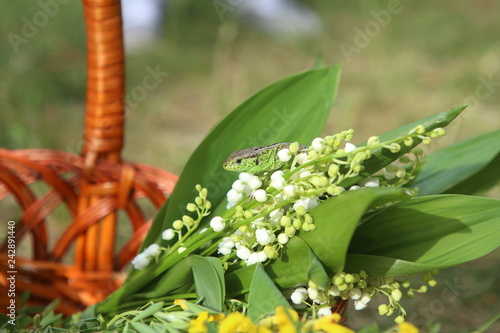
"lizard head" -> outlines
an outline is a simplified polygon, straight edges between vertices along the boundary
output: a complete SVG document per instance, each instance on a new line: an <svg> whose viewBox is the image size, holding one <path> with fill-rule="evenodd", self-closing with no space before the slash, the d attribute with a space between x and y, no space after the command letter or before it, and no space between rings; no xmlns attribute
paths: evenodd
<svg viewBox="0 0 500 333"><path fill-rule="evenodd" d="M243 156L238 152L234 152L236 153L231 154L229 158L223 163L223 168L230 171L243 172L248 172L253 169L254 165L258 165L258 156Z"/></svg>

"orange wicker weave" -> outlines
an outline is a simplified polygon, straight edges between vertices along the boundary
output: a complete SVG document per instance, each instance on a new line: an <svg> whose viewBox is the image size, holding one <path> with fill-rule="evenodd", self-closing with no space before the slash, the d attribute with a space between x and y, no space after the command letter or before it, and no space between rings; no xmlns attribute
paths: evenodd
<svg viewBox="0 0 500 333"><path fill-rule="evenodd" d="M124 162L121 158L124 122L124 58L120 0L83 0L87 39L87 87L83 150L80 156L65 152L37 149L15 150L0 149L0 200L12 196L23 211L15 228L15 243L19 245L24 237L31 236L32 255L23 257L18 245L15 261L15 267L10 267L7 238L0 248L0 304L4 312L8 303L7 291L9 287L6 279L9 271L16 271L16 293L18 298L26 289L31 292L30 304L46 304L57 298L61 299L58 311L69 315L101 300L122 284L123 275L120 271L136 253L150 225L136 200L146 197L158 209L171 192L177 179L176 175L146 165ZM54 227L48 218L58 205L64 205L72 218L59 238L48 242ZM127 244L120 249L116 249L117 213L120 209L125 212L131 224L132 233ZM48 185L48 192L37 197L29 185L40 180ZM72 263L60 262L69 250L73 250Z"/></svg>

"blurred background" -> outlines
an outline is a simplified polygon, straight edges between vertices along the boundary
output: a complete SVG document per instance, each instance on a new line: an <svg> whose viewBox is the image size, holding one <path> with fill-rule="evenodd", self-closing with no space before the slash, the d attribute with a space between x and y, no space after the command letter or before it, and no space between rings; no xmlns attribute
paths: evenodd
<svg viewBox="0 0 500 333"><path fill-rule="evenodd" d="M127 103L125 159L157 166L179 174L188 157L213 126L239 104L256 92L279 79L311 68L319 56L328 65L343 63L343 72L337 99L324 133L329 134L349 128L356 129L354 144L404 124L462 104L470 104L469 109L448 129L449 135L432 147L434 148L500 128L500 45L498 17L500 2L491 0L475 1L334 1L273 2L243 0L185 1L158 1L161 10L155 9L148 20L140 20L140 11L130 5L127 35ZM0 6L0 145L5 148L47 148L79 153L81 146L85 92L85 41L82 8L80 1L47 0L41 1L18 0ZM458 332L476 327L500 311L499 250L480 260L444 271L437 279L441 283L407 307L414 314L413 322L438 321L443 324L443 332ZM371 323L375 320L387 326L392 320L369 313L350 311L349 322L354 328ZM10 208L0 206L0 218L11 218L13 214L3 214ZM152 77L157 84L146 87L144 82ZM500 332L498 325L487 332ZM500 199L497 189L490 195Z"/></svg>

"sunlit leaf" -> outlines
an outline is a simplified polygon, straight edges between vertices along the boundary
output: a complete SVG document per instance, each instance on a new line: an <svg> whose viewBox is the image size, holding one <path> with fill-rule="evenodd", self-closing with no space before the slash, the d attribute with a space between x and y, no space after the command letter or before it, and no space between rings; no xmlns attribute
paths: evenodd
<svg viewBox="0 0 500 333"><path fill-rule="evenodd" d="M380 212L369 219L356 230L349 249L349 254L361 254L392 258L426 265L433 268L443 268L463 263L481 257L492 251L500 245L500 200L487 198L458 195L440 195L415 198L408 201L395 204ZM389 262L383 267L379 264L379 271L385 269L389 271L394 264Z"/></svg>
<svg viewBox="0 0 500 333"><path fill-rule="evenodd" d="M366 210L372 207L390 202L410 199L411 195L407 190L400 188L365 188L354 191L344 192L342 195L333 197L320 204L310 212L314 219L316 230L309 232L302 232L300 236L309 246L330 273L343 271L348 247L355 229Z"/></svg>
<svg viewBox="0 0 500 333"><path fill-rule="evenodd" d="M500 130L456 143L446 147L428 156L422 169L415 181L411 186L419 188L420 195L438 194L446 192L451 193L471 194L484 188L486 189L496 184L500 178Z"/></svg>

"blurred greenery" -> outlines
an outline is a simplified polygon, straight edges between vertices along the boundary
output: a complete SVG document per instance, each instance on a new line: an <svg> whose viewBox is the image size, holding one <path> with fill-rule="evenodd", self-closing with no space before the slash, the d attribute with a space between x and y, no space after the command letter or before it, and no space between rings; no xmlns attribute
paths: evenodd
<svg viewBox="0 0 500 333"><path fill-rule="evenodd" d="M305 1L323 21L323 33L306 39L275 39L251 26L232 19L230 10L221 22L212 2L172 0L158 42L142 52L129 53L127 59L127 92L140 85L150 68L170 73L154 90L149 90L145 99L129 105L127 116L125 159L154 165L179 173L191 153L213 125L232 109L261 88L281 78L312 67L318 54L322 54L326 65L343 63L343 74L337 100L324 134L351 128L356 128L355 143L415 120L464 103L471 104L442 141L440 146L500 128L500 73L500 41L498 37L498 17L500 2L492 0L476 1L401 1L401 12L390 16L390 22L347 59L340 45L355 45L356 35L375 21L374 13L388 8L387 1ZM80 152L85 94L85 41L81 2L75 0L59 5L56 13L20 44L12 44L12 33L22 37L23 25L42 9L39 1L18 0L1 4L0 44L0 146L12 149L37 147L64 150L76 153ZM442 321L445 333L479 325L500 310L499 281L498 251L482 259L444 272L443 280L453 282L456 276L464 289L452 303L441 302L445 308L432 308L433 301L441 299L445 285L438 285L433 293L417 298L414 308L418 311L428 310L429 315L424 318ZM374 320L374 316L351 312L349 320L352 326ZM500 331L498 324L490 332ZM500 197L498 189L491 196Z"/></svg>

